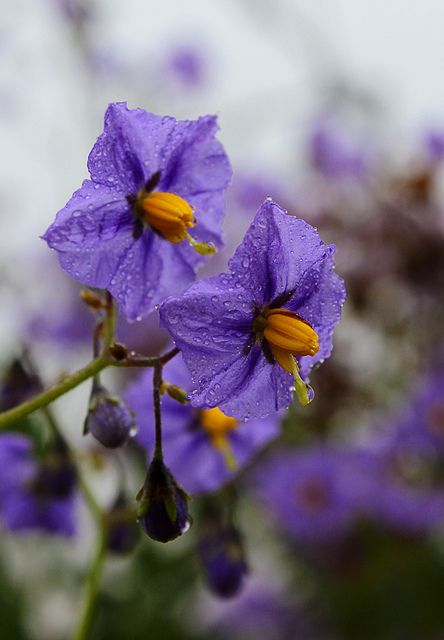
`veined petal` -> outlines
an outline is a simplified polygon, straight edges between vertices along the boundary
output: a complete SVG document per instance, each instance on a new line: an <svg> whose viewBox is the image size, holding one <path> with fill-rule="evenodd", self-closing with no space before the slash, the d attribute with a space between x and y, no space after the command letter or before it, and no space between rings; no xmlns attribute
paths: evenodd
<svg viewBox="0 0 444 640"><path fill-rule="evenodd" d="M135 194L155 172L164 168L168 156L163 151L172 132L177 125L177 121L171 117L162 117L145 111L141 109L129 109L125 103L114 103L109 105L105 115L104 130L97 140L88 158L88 168L93 181L110 187L126 195Z"/></svg>

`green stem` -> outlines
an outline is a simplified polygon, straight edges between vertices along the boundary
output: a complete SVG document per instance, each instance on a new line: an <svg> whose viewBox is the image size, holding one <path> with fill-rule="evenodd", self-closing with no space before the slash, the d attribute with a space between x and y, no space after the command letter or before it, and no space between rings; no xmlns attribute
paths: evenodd
<svg viewBox="0 0 444 640"><path fill-rule="evenodd" d="M0 414L0 430L36 411L45 407L58 398L79 385L86 380L97 375L104 369L110 366L121 367L156 367L156 365L163 366L173 358L180 351L176 348L174 348L162 356L156 357L149 357L139 356L133 357L129 356L120 361L113 359L112 354L105 350L103 350L101 355L93 360L87 365L44 392L25 402L20 405Z"/></svg>
<svg viewBox="0 0 444 640"><path fill-rule="evenodd" d="M96 550L91 563L88 573L85 590L82 611L75 631L74 640L87 640L93 619L95 604L101 579L102 572L107 550L107 543L108 527L101 509L94 495L85 481L71 449L68 448L70 458L75 464L79 486L94 520L97 528L97 541ZM42 412L54 434L62 439L66 442L59 427L58 423L49 406L42 407Z"/></svg>
<svg viewBox="0 0 444 640"><path fill-rule="evenodd" d="M153 400L155 424L155 446L154 459L161 461L163 460L162 437L161 412L160 399L160 391L162 383L162 363L157 363L154 368L153 379Z"/></svg>
<svg viewBox="0 0 444 640"><path fill-rule="evenodd" d="M90 565L87 577L82 608L72 640L86 640L90 637L90 633L101 579L105 562L107 549L107 530L103 521L98 534L95 552Z"/></svg>
<svg viewBox="0 0 444 640"><path fill-rule="evenodd" d="M20 405L0 414L0 429L4 428L13 423L23 418L33 412L46 406L69 391L73 389L111 364L109 360L102 356L91 361L88 365L67 377L59 383L47 390Z"/></svg>
<svg viewBox="0 0 444 640"><path fill-rule="evenodd" d="M116 310L113 299L110 293L107 291L107 314L104 325L104 351L109 348L114 340L114 338L116 327Z"/></svg>

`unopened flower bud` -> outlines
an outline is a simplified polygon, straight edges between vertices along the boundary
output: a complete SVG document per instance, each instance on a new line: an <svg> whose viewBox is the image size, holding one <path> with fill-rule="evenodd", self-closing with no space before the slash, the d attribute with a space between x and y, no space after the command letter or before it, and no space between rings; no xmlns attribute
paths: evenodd
<svg viewBox="0 0 444 640"><path fill-rule="evenodd" d="M64 499L69 497L73 492L77 484L77 473L75 465L70 456L67 445L61 438L57 438L48 448L39 468L39 470L32 484L32 488L34 495L38 495L40 499L50 498L57 499Z"/></svg>
<svg viewBox="0 0 444 640"><path fill-rule="evenodd" d="M176 385L172 385L168 383L164 383L164 389L169 396L181 404L185 405L189 403L187 392L182 388Z"/></svg>
<svg viewBox="0 0 444 640"><path fill-rule="evenodd" d="M139 501L138 518L142 527L150 538L164 543L173 540L183 534L189 529L191 522L188 512L188 506L189 496L177 482L171 473L166 467L161 460L154 459L149 468L145 482L137 497Z"/></svg>
<svg viewBox="0 0 444 640"><path fill-rule="evenodd" d="M5 411L18 405L33 395L41 391L42 387L40 381L35 373L30 370L23 358L14 358L5 372L0 385L0 410Z"/></svg>
<svg viewBox="0 0 444 640"><path fill-rule="evenodd" d="M108 527L107 547L110 552L121 555L128 554L135 548L140 538L140 530L135 520L135 513L124 496L120 494L106 515L106 519Z"/></svg>
<svg viewBox="0 0 444 640"><path fill-rule="evenodd" d="M84 289L80 291L80 297L84 303L86 305L94 311L97 311L106 308L106 300L99 294L89 289Z"/></svg>
<svg viewBox="0 0 444 640"><path fill-rule="evenodd" d="M85 423L84 433L89 433L104 446L110 448L116 448L123 445L129 438L136 427L133 415L123 402L116 396L109 393L101 384L94 383L91 395L88 413Z"/></svg>
<svg viewBox="0 0 444 640"><path fill-rule="evenodd" d="M244 578L248 571L243 544L242 536L233 523L225 521L217 515L213 514L213 516L203 522L199 535L198 550L199 557L207 584L211 591L219 596L228 598L233 596L239 592L242 586Z"/></svg>

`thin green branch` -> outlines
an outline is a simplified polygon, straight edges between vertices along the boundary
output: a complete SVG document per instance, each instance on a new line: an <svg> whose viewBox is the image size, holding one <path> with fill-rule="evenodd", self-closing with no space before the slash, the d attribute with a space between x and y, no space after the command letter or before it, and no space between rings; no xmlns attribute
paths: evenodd
<svg viewBox="0 0 444 640"><path fill-rule="evenodd" d="M162 366L172 359L180 351L176 348L174 348L162 356L156 357L148 357L136 355L132 356L128 354L120 360L113 357L113 346L108 351L103 350L101 355L93 360L86 366L74 373L68 376L48 390L44 391L33 398L11 409L0 414L0 430L36 411L45 407L58 398L76 387L86 380L95 376L104 369L110 366L121 367L154 367L158 364Z"/></svg>
<svg viewBox="0 0 444 640"><path fill-rule="evenodd" d="M83 602L79 618L73 636L73 640L87 640L90 636L91 629L102 575L107 552L107 528L103 522L102 523L98 533L96 548L91 562L86 580Z"/></svg>
<svg viewBox="0 0 444 640"><path fill-rule="evenodd" d="M79 385L86 380L92 377L111 364L107 358L100 356L92 361L83 368L65 378L54 386L31 399L11 409L0 414L0 430L36 411L46 406L58 398Z"/></svg>
<svg viewBox="0 0 444 640"><path fill-rule="evenodd" d="M159 361L154 368L153 379L153 400L155 424L155 446L154 459L161 461L163 460L162 437L161 411L160 398L160 393L162 382L162 365Z"/></svg>

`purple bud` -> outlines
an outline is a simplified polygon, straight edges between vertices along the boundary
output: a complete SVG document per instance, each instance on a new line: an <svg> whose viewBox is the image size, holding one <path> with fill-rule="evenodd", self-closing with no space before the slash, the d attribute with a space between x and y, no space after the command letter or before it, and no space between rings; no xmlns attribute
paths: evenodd
<svg viewBox="0 0 444 640"><path fill-rule="evenodd" d="M136 546L140 538L140 530L136 523L130 506L124 496L120 494L117 498L107 514L108 529L107 546L109 551L116 554L123 555L130 553Z"/></svg>
<svg viewBox="0 0 444 640"><path fill-rule="evenodd" d="M77 474L75 465L70 456L66 443L62 439L58 438L47 451L41 462L38 472L32 484L32 491L34 495L44 499L58 499L62 500L70 497L73 493L77 483Z"/></svg>
<svg viewBox="0 0 444 640"><path fill-rule="evenodd" d="M161 460L154 459L149 468L145 482L138 496L139 503L138 517L140 524L150 538L164 543L175 539L187 531L191 523L188 513L188 503L189 497L166 467Z"/></svg>
<svg viewBox="0 0 444 640"><path fill-rule="evenodd" d="M200 525L198 548L198 554L205 578L209 588L214 594L226 598L236 595L240 590L248 570L245 555L242 537L233 522L224 518L221 510L215 505L208 505L203 515L203 520Z"/></svg>
<svg viewBox="0 0 444 640"><path fill-rule="evenodd" d="M89 433L104 446L110 448L116 448L122 446L129 438L133 430L135 430L135 424L133 415L123 402L116 396L112 395L103 387L99 384L94 383L87 416L85 423L85 433Z"/></svg>
<svg viewBox="0 0 444 640"><path fill-rule="evenodd" d="M40 382L37 376L27 367L25 362L21 359L15 358L10 364L4 375L0 389L0 410L5 411L18 405L33 395L36 394L42 390Z"/></svg>

